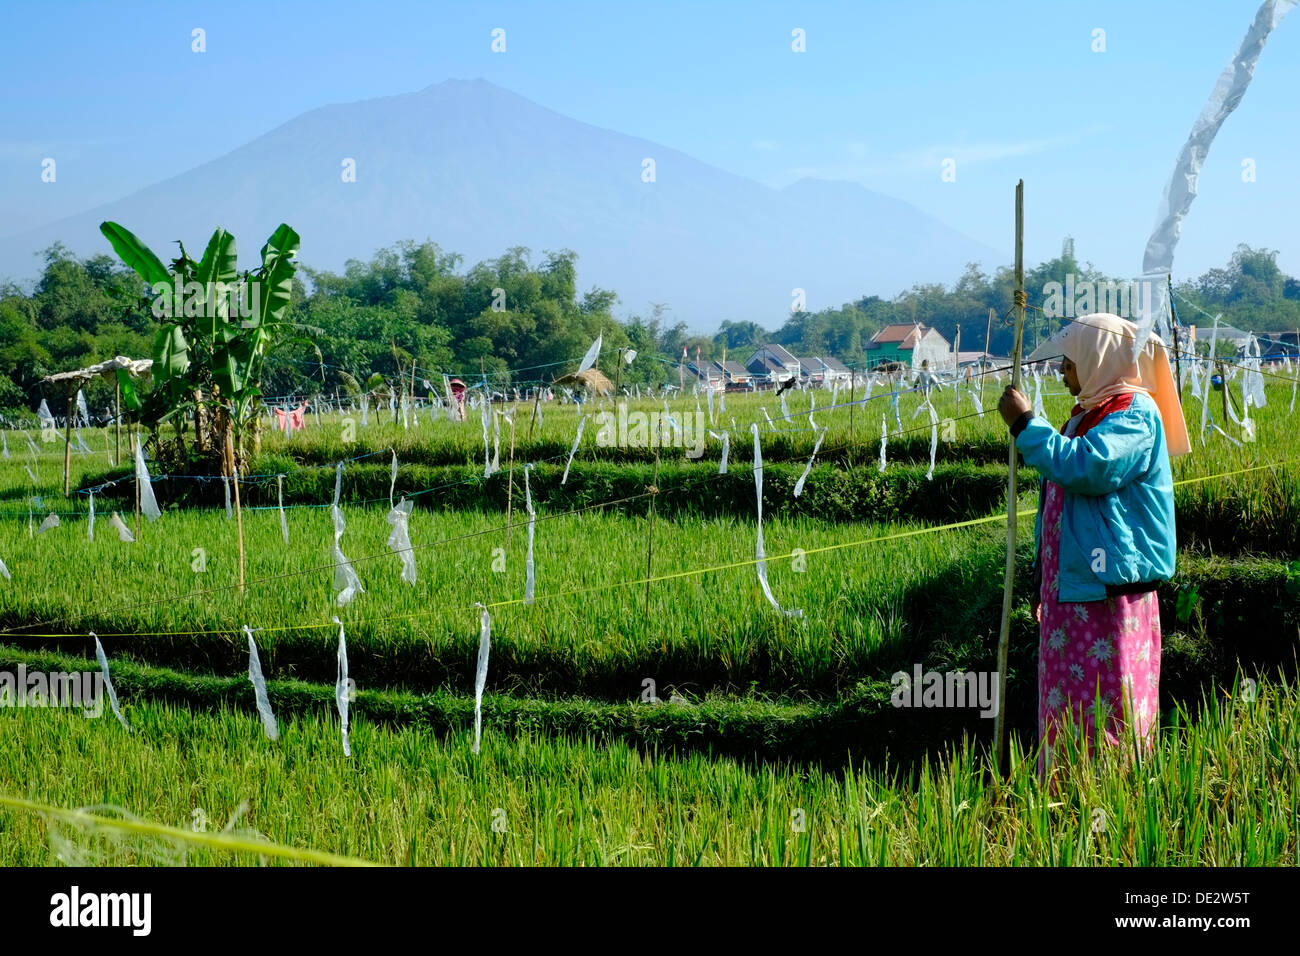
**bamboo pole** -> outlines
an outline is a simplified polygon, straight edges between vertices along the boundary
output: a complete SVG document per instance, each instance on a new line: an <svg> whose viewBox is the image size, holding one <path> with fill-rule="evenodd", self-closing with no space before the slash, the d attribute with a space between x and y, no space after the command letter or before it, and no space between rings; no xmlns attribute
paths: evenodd
<svg viewBox="0 0 1300 956"><path fill-rule="evenodd" d="M981 408L983 406L985 380L989 372L990 341L991 333L991 327L995 314L995 310L990 307L986 329L985 347L981 362L980 395Z"/></svg>
<svg viewBox="0 0 1300 956"><path fill-rule="evenodd" d="M654 529L656 514L656 500L658 492L657 481L660 461L659 456L659 441L660 436L656 436L656 457L654 475L651 485L648 490L650 494L649 509L647 560L645 611L645 621L650 622L650 580L653 575L653 551Z"/></svg>
<svg viewBox="0 0 1300 956"><path fill-rule="evenodd" d="M121 419L121 389L120 382L115 382L115 411L114 420L115 430L114 453L114 466L120 466Z"/></svg>
<svg viewBox="0 0 1300 956"><path fill-rule="evenodd" d="M997 652L998 707L995 722L994 771L1000 778L1005 748L1006 681L1011 607L1013 593L1017 536L1017 451L1014 438L1009 443L1008 461L1007 528L1007 550L1003 602ZM1012 387L1019 390L1021 382L1021 367L1025 313L1023 251L1023 179L1016 186L1015 211L1015 295L1014 299L1015 331L1012 359Z"/></svg>
<svg viewBox="0 0 1300 956"><path fill-rule="evenodd" d="M67 406L65 416L65 441L63 475L63 493L67 498L70 488L70 468L71 450L70 439L72 428L72 418L74 406L74 395L73 388L70 384L67 395Z"/></svg>

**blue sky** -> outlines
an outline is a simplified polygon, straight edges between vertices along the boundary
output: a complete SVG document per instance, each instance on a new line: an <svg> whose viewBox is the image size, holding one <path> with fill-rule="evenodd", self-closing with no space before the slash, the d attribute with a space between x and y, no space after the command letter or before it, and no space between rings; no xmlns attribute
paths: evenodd
<svg viewBox="0 0 1300 956"><path fill-rule="evenodd" d="M1073 234L1079 256L1116 275L1135 274L1177 151L1258 7L1256 0L962 2L951 0L839 3L563 3L185 3L8 3L0 42L0 235L8 235L112 199L210 160L316 106L416 90L448 78L485 78L576 119L660 142L722 168L779 187L805 176L848 179L910 202L971 236L1010 253L1014 183L1026 179L1027 258L1032 262L1057 254L1062 236ZM1293 13L1270 38L1247 96L1213 144L1175 261L1176 280L1224 263L1238 242L1278 249L1283 268L1300 275L1291 226L1300 211L1300 108L1300 13ZM58 161L58 183L40 183L40 162L49 155ZM206 29L207 53L191 53L191 29ZM491 52L491 30L506 30L506 53ZM805 30L807 53L790 51L794 28ZM956 182L941 182L943 159L956 161ZM1242 160L1255 161L1256 182L1242 182ZM1105 29L1105 53L1091 50L1096 28Z"/></svg>

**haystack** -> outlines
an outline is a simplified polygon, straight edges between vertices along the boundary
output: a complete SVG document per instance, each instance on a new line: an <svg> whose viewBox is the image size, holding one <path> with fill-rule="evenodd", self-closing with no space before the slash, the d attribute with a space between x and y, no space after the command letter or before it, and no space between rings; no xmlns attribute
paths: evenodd
<svg viewBox="0 0 1300 956"><path fill-rule="evenodd" d="M613 383L598 369L592 368L579 373L570 374L557 379L554 384L572 387L580 386L597 395L608 396L612 394L614 390Z"/></svg>

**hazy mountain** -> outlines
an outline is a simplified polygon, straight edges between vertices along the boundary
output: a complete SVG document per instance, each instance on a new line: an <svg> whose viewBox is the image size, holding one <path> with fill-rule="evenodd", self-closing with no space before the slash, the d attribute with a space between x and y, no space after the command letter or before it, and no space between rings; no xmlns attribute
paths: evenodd
<svg viewBox="0 0 1300 956"><path fill-rule="evenodd" d="M369 259L378 247L406 238L429 239L464 256L467 266L519 244L540 252L568 247L578 253L580 289L599 284L621 295L620 314L648 311L648 302L666 302L691 328L713 328L721 319L750 319L775 328L790 309L792 288L804 288L810 310L841 303L869 293L892 296L915 281L955 281L968 260L993 268L1004 257L906 204L851 183L804 180L778 191L648 141L575 121L483 80L440 83L419 92L311 110L220 158L108 204L0 242L0 275L27 280L36 272L33 253L59 238L81 255L111 250L98 231L100 221L113 219L133 230L166 260L180 237L195 256L216 224L225 225L241 243L241 266L250 266L259 247L279 221L290 223L303 237L301 260L310 267L340 270L348 258ZM356 182L342 182L343 159L355 159ZM654 158L656 182L641 181L645 158Z"/></svg>

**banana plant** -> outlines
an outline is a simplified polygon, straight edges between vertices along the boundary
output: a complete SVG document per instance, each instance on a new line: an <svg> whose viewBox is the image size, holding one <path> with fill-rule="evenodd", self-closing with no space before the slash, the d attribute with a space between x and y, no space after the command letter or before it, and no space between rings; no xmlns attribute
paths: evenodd
<svg viewBox="0 0 1300 956"><path fill-rule="evenodd" d="M103 222L100 228L121 259L147 283L153 312L160 325L153 344L155 389L141 407L141 420L156 432L164 422L174 421L179 429L188 414L194 414L198 431L203 432L204 406L211 407L222 447L228 438L241 447L245 427L257 419L261 378L267 356L289 342L313 342L299 333L314 331L286 321L300 238L287 224L280 224L261 249L261 266L253 272L238 273L235 237L220 227L214 231L200 260L194 261L180 244L180 255L168 267L134 234L115 222Z"/></svg>

